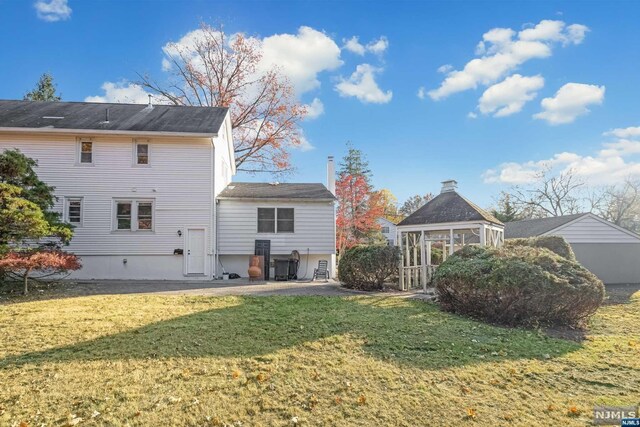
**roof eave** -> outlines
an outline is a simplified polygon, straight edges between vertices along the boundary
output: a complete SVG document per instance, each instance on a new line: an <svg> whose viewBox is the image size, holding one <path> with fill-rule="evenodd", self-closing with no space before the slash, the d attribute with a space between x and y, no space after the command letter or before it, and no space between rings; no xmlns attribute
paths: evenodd
<svg viewBox="0 0 640 427"><path fill-rule="evenodd" d="M42 128L24 127L0 127L0 133L27 133L50 134L56 134L107 135L155 136L203 138L211 138L219 136L217 132L211 133L181 132L151 131L108 130L91 129L55 128L46 127Z"/></svg>

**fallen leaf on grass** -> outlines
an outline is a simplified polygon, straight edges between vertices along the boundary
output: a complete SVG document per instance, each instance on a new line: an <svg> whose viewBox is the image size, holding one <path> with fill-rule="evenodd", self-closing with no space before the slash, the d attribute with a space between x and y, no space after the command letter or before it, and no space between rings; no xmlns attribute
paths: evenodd
<svg viewBox="0 0 640 427"><path fill-rule="evenodd" d="M236 379L240 377L241 373L239 370L234 370L232 373L232 378Z"/></svg>
<svg viewBox="0 0 640 427"><path fill-rule="evenodd" d="M358 404L361 405L365 405L366 403L366 398L362 393L358 398Z"/></svg>
<svg viewBox="0 0 640 427"><path fill-rule="evenodd" d="M477 413L476 409L472 408L467 408L466 413L466 417L469 419L476 419L477 417Z"/></svg>
<svg viewBox="0 0 640 427"><path fill-rule="evenodd" d="M580 415L581 413L580 409L579 409L575 406L570 406L567 411L567 415L576 417Z"/></svg>

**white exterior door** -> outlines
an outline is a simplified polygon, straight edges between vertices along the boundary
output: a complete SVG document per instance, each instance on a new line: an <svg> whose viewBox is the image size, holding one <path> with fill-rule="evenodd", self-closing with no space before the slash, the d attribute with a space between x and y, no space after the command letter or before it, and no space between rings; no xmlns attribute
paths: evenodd
<svg viewBox="0 0 640 427"><path fill-rule="evenodd" d="M205 274L205 229L199 228L195 228L193 229L188 229L186 263L187 268L186 269L187 274Z"/></svg>

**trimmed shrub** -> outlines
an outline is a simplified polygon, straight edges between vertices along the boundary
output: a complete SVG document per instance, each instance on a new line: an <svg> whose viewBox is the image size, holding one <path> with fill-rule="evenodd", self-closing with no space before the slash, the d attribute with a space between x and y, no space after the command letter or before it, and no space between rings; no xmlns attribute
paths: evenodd
<svg viewBox="0 0 640 427"><path fill-rule="evenodd" d="M540 237L523 238L509 239L505 240L505 247L525 246L548 249L558 255L573 261L577 260L576 259L571 247L563 237L559 236L538 236Z"/></svg>
<svg viewBox="0 0 640 427"><path fill-rule="evenodd" d="M438 267L434 275L434 281L440 306L443 310L506 325L517 326L561 325L580 326L598 309L604 298L604 286L598 278L572 259L565 258L545 248L526 246L510 245L502 248L489 248L468 246L454 254Z"/></svg>
<svg viewBox="0 0 640 427"><path fill-rule="evenodd" d="M393 246L371 245L366 246L356 246L345 251L341 256L338 271L338 278L344 287L355 289L371 291L383 289L384 283L394 276L398 273L400 255L399 248Z"/></svg>

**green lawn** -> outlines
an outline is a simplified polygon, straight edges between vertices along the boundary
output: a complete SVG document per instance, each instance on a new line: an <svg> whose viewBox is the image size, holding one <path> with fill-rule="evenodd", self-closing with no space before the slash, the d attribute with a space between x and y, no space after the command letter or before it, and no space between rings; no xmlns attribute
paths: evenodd
<svg viewBox="0 0 640 427"><path fill-rule="evenodd" d="M434 305L414 300L372 297L333 298L323 297L250 297L100 296L5 303L0 306L0 425L98 425L199 426L214 425L259 426L318 425L416 426L421 425L589 425L594 403L637 404L640 400L640 293L627 303L604 306L592 321L587 339L580 343L550 338L540 332L494 327L442 313Z"/></svg>

